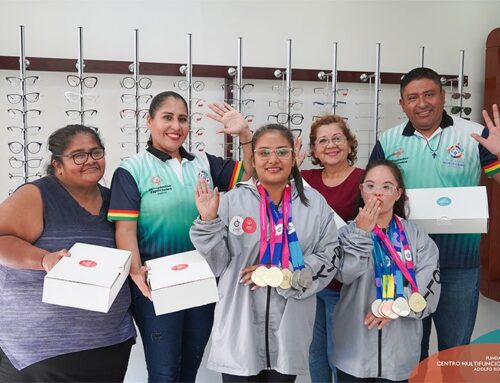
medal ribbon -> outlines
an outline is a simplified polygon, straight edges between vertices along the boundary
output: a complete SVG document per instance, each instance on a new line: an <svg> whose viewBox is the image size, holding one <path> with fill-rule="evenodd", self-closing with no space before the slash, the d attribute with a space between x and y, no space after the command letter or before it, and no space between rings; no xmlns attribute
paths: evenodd
<svg viewBox="0 0 500 383"><path fill-rule="evenodd" d="M286 230L286 235L284 239L284 251L282 263L283 267L288 268L288 260L290 260L294 270L300 270L304 268L304 260L302 250L292 221L291 202L291 188L289 184L285 189L285 200L288 202L283 205L284 222L288 222Z"/></svg>
<svg viewBox="0 0 500 383"><path fill-rule="evenodd" d="M393 245L385 233L376 225L373 231L377 236L391 256L392 260L394 261L398 268L411 285L413 292L418 292L418 288L414 276L414 272L410 274L409 268L406 267ZM409 246L405 237L406 247L403 243L403 251L409 250ZM397 225L400 230L400 238L404 232ZM411 267L413 271L413 264L411 261ZM409 253L411 258L411 251L410 253Z"/></svg>
<svg viewBox="0 0 500 383"><path fill-rule="evenodd" d="M380 261L380 256L383 252L380 246L378 239L373 232L371 233L373 244L372 256L373 258L375 278L376 290L376 299L383 299L382 281L383 277L383 262Z"/></svg>
<svg viewBox="0 0 500 383"><path fill-rule="evenodd" d="M412 256L410 247L408 242L406 233L402 224L398 216L394 216L394 219L397 225L398 229L399 237L402 243L404 257L406 266L415 284L416 288L415 292L418 292L418 287L414 268Z"/></svg>

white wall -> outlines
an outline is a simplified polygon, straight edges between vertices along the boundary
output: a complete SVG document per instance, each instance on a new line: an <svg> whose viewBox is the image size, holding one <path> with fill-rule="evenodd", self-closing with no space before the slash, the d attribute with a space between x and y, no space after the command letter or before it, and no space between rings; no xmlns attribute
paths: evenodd
<svg viewBox="0 0 500 383"><path fill-rule="evenodd" d="M206 0L162 1L70 0L38 1L0 0L0 55L19 55L19 24L26 25L26 56L73 58L77 57L77 26L84 26L84 55L86 59L120 60L131 61L133 52L133 28L140 28L140 61L157 62L186 62L186 33L193 33L193 62L201 64L235 65L236 59L236 37L243 36L243 63L250 66L282 67L286 65L286 39L293 39L293 68L329 68L331 64L331 42L339 42L339 70L373 71L375 64L375 43L382 42L381 69L386 72L405 72L419 64L419 46L425 46L426 65L446 74L458 73L459 50L465 50L465 71L469 78L469 90L473 96L466 104L473 107L472 120L480 121L484 81L484 48L488 32L499 26L500 1L305 1L226 1ZM62 110L67 107L61 95L68 88L61 73L41 74L45 83L40 85L43 97L41 101L45 113L41 120L48 133L66 123ZM106 108L119 109L120 88L116 86L120 76L101 76L98 90L101 94L98 106L101 115L94 124L98 126L118 125L117 111L107 115ZM0 144L3 149L0 153L0 176L7 182L9 152L5 143L12 138L6 135L4 128L12 123L6 112L5 94L11 92L4 80L0 77ZM475 336L497 328L500 304L482 298ZM128 376L130 381L144 381L144 367L141 349L135 346ZM109 172L116 167L123 152L115 145L124 138L105 132L105 140L114 146L108 159ZM200 381L211 381L217 378L202 368ZM158 89L171 86L170 80L155 79ZM0 192L4 198L11 185L3 181ZM382 127L387 128L394 120L381 120ZM395 100L391 107L396 109L397 93L393 93ZM14 73L10 71L1 71L2 76ZM354 119L350 119L351 127L356 128Z"/></svg>

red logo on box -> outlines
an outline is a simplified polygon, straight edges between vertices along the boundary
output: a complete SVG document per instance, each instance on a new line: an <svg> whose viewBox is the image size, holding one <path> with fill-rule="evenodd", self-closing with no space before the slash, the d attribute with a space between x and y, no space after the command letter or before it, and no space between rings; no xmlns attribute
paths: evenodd
<svg viewBox="0 0 500 383"><path fill-rule="evenodd" d="M255 232L256 230L256 223L254 219L250 217L246 217L243 221L243 223L242 227L244 232L248 234L251 234Z"/></svg>
<svg viewBox="0 0 500 383"><path fill-rule="evenodd" d="M171 270L176 271L182 270L187 268L188 266L188 264L178 264L176 265L172 267L171 266Z"/></svg>
<svg viewBox="0 0 500 383"><path fill-rule="evenodd" d="M79 262L80 265L86 267L93 267L97 266L97 263L95 261L89 260L83 260Z"/></svg>

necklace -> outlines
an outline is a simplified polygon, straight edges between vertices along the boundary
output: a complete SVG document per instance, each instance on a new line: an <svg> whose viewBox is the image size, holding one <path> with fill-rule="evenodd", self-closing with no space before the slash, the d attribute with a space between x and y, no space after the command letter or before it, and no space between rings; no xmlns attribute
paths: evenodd
<svg viewBox="0 0 500 383"><path fill-rule="evenodd" d="M428 139L425 136L424 138L426 142L426 148L427 146L432 153L433 160L434 159L435 159L437 155L437 153L436 153L440 146L441 141L443 132L440 132L440 136L436 147L433 149L430 144Z"/></svg>

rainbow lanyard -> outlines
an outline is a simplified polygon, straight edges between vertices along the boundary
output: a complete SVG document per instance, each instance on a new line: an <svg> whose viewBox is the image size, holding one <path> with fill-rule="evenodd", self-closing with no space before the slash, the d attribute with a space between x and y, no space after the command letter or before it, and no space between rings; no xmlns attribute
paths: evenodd
<svg viewBox="0 0 500 383"><path fill-rule="evenodd" d="M259 215L261 235L260 242L260 264L264 265L271 264L276 267L280 265L284 268L288 268L291 260L294 270L304 268L303 256L295 229L292 222L291 207L291 187L287 184L283 193L283 214L279 210L260 183L257 186L260 196ZM269 222L270 230L269 241L267 241L267 235L268 217L270 218ZM286 233L284 232L283 222L288 222Z"/></svg>
<svg viewBox="0 0 500 383"><path fill-rule="evenodd" d="M384 246L385 250L389 253L398 270L408 281L412 288L412 292L418 292L418 288L416 280L411 251L407 240L407 236L400 220L395 214L391 221L390 228L394 228L392 231L392 236L396 238L394 242L400 242L402 245L405 262L402 261L400 255L386 234L376 225L373 231ZM397 292L403 295L403 284L402 277L398 278L396 272L396 281L400 286Z"/></svg>

